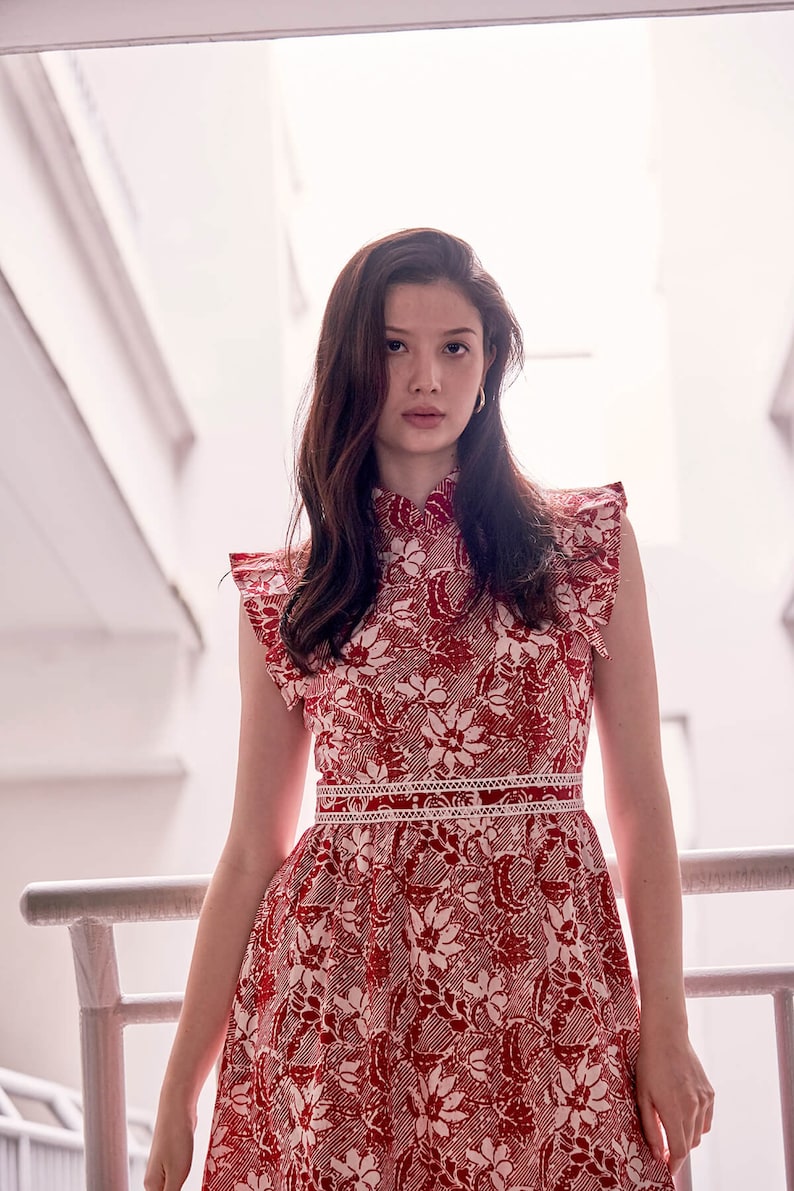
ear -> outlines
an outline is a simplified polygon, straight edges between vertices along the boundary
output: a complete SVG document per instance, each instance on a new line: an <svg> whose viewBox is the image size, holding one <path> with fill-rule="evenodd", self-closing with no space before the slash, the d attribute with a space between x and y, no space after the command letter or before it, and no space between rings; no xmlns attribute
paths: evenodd
<svg viewBox="0 0 794 1191"><path fill-rule="evenodd" d="M485 377L490 367L493 363L496 357L497 351L496 346L492 344L489 351L486 356L485 366L483 374L482 383L484 383Z"/></svg>

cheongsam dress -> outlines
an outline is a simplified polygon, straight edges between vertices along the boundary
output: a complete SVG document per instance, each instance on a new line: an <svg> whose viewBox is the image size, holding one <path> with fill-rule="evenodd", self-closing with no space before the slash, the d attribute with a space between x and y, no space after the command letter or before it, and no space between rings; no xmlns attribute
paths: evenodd
<svg viewBox="0 0 794 1191"><path fill-rule="evenodd" d="M422 512L404 496L375 488L380 572L376 601L343 650L343 658L304 676L286 655L277 627L293 581L280 553L230 555L232 573L264 653L264 661L289 708L298 704L314 736L318 783L315 818L273 876L256 915L233 1002L204 1177L204 1191L669 1191L673 1180L643 1139L635 1097L638 1008L610 878L598 838L582 803L581 777L592 705L593 651L608 657L601 629L608 622L619 580L620 526L626 497L620 484L547 494L569 513L555 574L555 615L531 631L496 597L467 605L472 571L453 511L455 471L436 485Z"/></svg>

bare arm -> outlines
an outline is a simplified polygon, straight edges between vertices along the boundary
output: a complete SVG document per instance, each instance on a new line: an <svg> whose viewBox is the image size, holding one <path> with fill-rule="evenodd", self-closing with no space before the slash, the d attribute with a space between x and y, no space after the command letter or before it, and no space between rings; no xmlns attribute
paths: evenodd
<svg viewBox="0 0 794 1191"><path fill-rule="evenodd" d="M201 912L183 1007L165 1076L145 1185L147 1191L178 1191L189 1171L197 1097L222 1045L238 975L256 911L269 882L292 847L304 784L310 735L303 723L301 705L289 711L264 665L264 652L240 603L239 658L241 694L241 718L236 789L230 829Z"/></svg>
<svg viewBox="0 0 794 1191"><path fill-rule="evenodd" d="M603 632L611 659L594 658L595 710L603 760L608 816L615 844L637 962L641 1004L640 1054L637 1071L638 1101L644 1129L650 1145L660 1154L662 1141L657 1118L661 1118L667 1136L671 1169L675 1172L711 1124L713 1092L688 1041L682 966L682 922L680 876L668 792L662 764L657 685L643 576L634 531L624 515L620 561L621 579L610 623Z"/></svg>

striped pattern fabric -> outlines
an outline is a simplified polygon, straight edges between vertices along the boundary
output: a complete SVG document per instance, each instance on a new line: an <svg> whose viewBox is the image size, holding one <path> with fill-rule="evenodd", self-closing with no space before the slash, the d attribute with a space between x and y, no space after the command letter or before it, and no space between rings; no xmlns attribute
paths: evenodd
<svg viewBox="0 0 794 1191"><path fill-rule="evenodd" d="M289 707L302 701L320 775L316 816L268 885L252 929L230 1018L203 1187L210 1191L669 1191L673 1182L642 1139L634 1093L639 1015L620 924L601 847L581 801L580 777L591 715L593 649L608 657L601 630L609 619L619 579L620 516L626 500L620 484L553 495L574 516L564 530L554 619L531 632L496 598L466 609L472 574L453 512L455 472L438 484L422 512L403 496L375 489L382 574L376 602L347 645L342 659L306 677L294 670L279 639L278 621L293 582L279 554L231 554L232 570L271 673Z"/></svg>

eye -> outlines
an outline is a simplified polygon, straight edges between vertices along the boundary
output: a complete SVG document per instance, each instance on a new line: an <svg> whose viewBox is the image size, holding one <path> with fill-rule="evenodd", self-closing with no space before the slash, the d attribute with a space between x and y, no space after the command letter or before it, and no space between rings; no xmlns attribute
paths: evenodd
<svg viewBox="0 0 794 1191"><path fill-rule="evenodd" d="M386 342L386 349L388 354L398 354L402 348L404 348L402 341L395 339L388 339Z"/></svg>
<svg viewBox="0 0 794 1191"><path fill-rule="evenodd" d="M446 349L448 353L455 356L470 352L467 345L459 342L453 342L446 345Z"/></svg>

